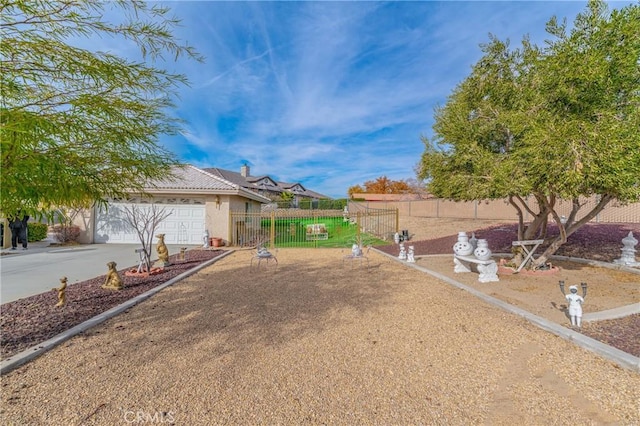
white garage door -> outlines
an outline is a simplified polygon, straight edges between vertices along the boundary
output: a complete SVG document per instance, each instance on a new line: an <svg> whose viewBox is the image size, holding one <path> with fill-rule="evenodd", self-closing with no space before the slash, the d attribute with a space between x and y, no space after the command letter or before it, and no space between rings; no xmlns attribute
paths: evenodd
<svg viewBox="0 0 640 426"><path fill-rule="evenodd" d="M169 216L160 223L154 232L154 236L158 234L165 234L165 244L202 244L205 225L205 209L204 200L184 198L153 199L153 204L158 211L172 212ZM102 207L97 211L96 224L94 235L94 242L101 243L140 244L137 232L126 220L125 208L135 206L142 211L149 211L152 204L135 198L126 200L128 202L110 202L107 209ZM154 237L153 244L157 241Z"/></svg>

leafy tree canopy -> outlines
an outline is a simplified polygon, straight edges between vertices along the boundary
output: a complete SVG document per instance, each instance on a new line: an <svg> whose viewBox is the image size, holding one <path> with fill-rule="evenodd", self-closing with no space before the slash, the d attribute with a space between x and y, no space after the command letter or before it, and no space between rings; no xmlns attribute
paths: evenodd
<svg viewBox="0 0 640 426"><path fill-rule="evenodd" d="M380 176L374 180L366 181L363 187L359 185L354 185L348 189L348 194L351 198L353 194L360 193L393 194L401 194L412 193L413 189L406 180L399 180L395 181L390 179L385 176Z"/></svg>
<svg viewBox="0 0 640 426"><path fill-rule="evenodd" d="M530 239L544 235L549 215L555 220L561 232L535 264L540 265L563 244L568 236L599 213L610 201L631 202L640 199L640 36L640 5L634 4L609 12L605 3L599 0L591 0L584 12L578 15L571 30L554 16L545 26L550 38L543 47L534 46L525 36L519 49L510 49L509 44L492 36L487 44L481 46L484 56L474 66L470 75L456 87L444 106L435 110L434 139L423 138L425 150L421 158L419 176L428 180L428 188L434 195L455 200L471 200L508 198L520 216L519 239ZM567 221L561 221L556 211L556 200L571 200L573 208ZM580 213L580 196L599 195L599 202L592 210ZM537 200L538 211L532 211L524 200L531 195ZM524 210L535 218L526 228L523 222Z"/></svg>
<svg viewBox="0 0 640 426"><path fill-rule="evenodd" d="M184 75L171 73L158 67L167 54L172 61L184 58L203 60L192 48L176 40L171 31L180 21L168 16L169 9L141 1L98 2L89 0L3 0L1 4L0 85L1 210L7 216L21 210L32 214L58 206L74 207L88 205L105 197L122 195L126 191L140 191L145 181L165 175L178 160L158 143L159 134L175 134L181 122L169 114L177 87L188 83ZM126 59L109 52L91 51L77 46L79 39L99 37L116 41L123 45L134 45L140 50L141 62ZM121 22L110 22L102 17L113 10Z"/></svg>

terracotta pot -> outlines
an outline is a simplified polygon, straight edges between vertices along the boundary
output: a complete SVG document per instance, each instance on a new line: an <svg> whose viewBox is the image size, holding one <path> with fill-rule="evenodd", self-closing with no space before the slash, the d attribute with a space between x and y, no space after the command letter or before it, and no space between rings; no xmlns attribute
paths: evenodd
<svg viewBox="0 0 640 426"><path fill-rule="evenodd" d="M210 239L210 245L213 247L219 247L223 245L222 240L221 238L213 237L211 238Z"/></svg>

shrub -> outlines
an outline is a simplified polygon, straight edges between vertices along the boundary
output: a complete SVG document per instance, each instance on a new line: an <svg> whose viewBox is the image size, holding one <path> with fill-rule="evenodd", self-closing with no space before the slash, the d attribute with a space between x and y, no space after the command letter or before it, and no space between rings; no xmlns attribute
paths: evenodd
<svg viewBox="0 0 640 426"><path fill-rule="evenodd" d="M27 227L28 231L27 230L28 241L31 242L41 241L47 237L48 226L45 224L37 222L30 222Z"/></svg>
<svg viewBox="0 0 640 426"><path fill-rule="evenodd" d="M57 240L62 243L75 242L78 238L80 234L80 230L79 226L73 225L63 225L57 224L50 227L51 232L52 232Z"/></svg>

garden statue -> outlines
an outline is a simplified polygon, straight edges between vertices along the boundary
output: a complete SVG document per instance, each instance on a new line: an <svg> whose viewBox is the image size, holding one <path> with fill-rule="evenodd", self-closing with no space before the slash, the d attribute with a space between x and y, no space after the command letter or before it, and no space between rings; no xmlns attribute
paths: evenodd
<svg viewBox="0 0 640 426"><path fill-rule="evenodd" d="M414 246L412 245L413 246L409 246L407 257L407 262L410 263L415 263L414 250Z"/></svg>
<svg viewBox="0 0 640 426"><path fill-rule="evenodd" d="M278 262L277 258L275 255L268 251L268 249L261 245L257 249L255 256L252 257L251 262L251 267L254 259L257 259L258 264L257 265L259 270L261 260L266 260L267 264L272 260L276 262L275 263L277 268Z"/></svg>
<svg viewBox="0 0 640 426"><path fill-rule="evenodd" d="M400 246L400 250L398 258L401 260L406 260L407 258L407 254L403 243L401 243Z"/></svg>
<svg viewBox="0 0 640 426"><path fill-rule="evenodd" d="M66 303L66 293L67 281L67 277L61 277L60 280L61 286L58 288L53 288L52 291L57 291L58 293L58 303L54 306L58 307L63 307Z"/></svg>
<svg viewBox="0 0 640 426"><path fill-rule="evenodd" d="M362 249L358 244L354 243L352 246L352 255L355 257L362 256L363 252L362 253Z"/></svg>
<svg viewBox="0 0 640 426"><path fill-rule="evenodd" d="M185 255L187 248L188 247L181 247L180 250L179 259L183 261L185 260L186 255Z"/></svg>
<svg viewBox="0 0 640 426"><path fill-rule="evenodd" d="M112 261L107 263L108 268L108 272L106 276L105 284L101 287L105 289L116 290L121 290L124 285L123 281L117 271L116 269L117 263Z"/></svg>
<svg viewBox="0 0 640 426"><path fill-rule="evenodd" d="M170 266L169 259L169 252L167 247L164 241L165 234L159 234L155 236L158 240L156 248L158 256L160 262L162 262L163 266Z"/></svg>
<svg viewBox="0 0 640 426"><path fill-rule="evenodd" d="M560 280L559 283L560 288L568 303L568 308L569 314L571 321L572 326L581 327L582 309L582 305L584 302L584 297L586 297L587 289L587 284L583 282L581 285L583 293L583 297L577 294L578 288L574 285L569 287L570 293L565 295L564 285L564 281Z"/></svg>
<svg viewBox="0 0 640 426"><path fill-rule="evenodd" d="M458 233L458 241L454 244L453 249L455 254L465 256L473 254L474 249L473 245L469 242L469 238L466 232L462 231Z"/></svg>
<svg viewBox="0 0 640 426"><path fill-rule="evenodd" d="M491 259L492 253L488 246L488 241L485 239L478 239L475 246L476 247L473 252L475 257L480 260L487 260Z"/></svg>
<svg viewBox="0 0 640 426"><path fill-rule="evenodd" d="M260 246L257 250L257 257L262 258L267 258L272 257L272 255L268 250L268 249L263 246Z"/></svg>
<svg viewBox="0 0 640 426"><path fill-rule="evenodd" d="M203 248L208 248L209 246L209 235L208 230L205 229L204 233L203 234L203 239L204 241Z"/></svg>
<svg viewBox="0 0 640 426"><path fill-rule="evenodd" d="M397 231L394 235L394 240L395 244L399 244L400 242L400 235Z"/></svg>
<svg viewBox="0 0 640 426"><path fill-rule="evenodd" d="M475 232L472 232L472 235L470 239L469 238L469 243L471 244L474 249L474 251L477 247L478 240L475 235Z"/></svg>
<svg viewBox="0 0 640 426"><path fill-rule="evenodd" d="M622 254L621 258L614 260L614 263L619 264L626 266L630 266L635 267L640 266L640 262L637 262L635 258L635 247L638 243L638 240L634 237L632 232L630 231L628 235L622 241L623 246L622 250Z"/></svg>

